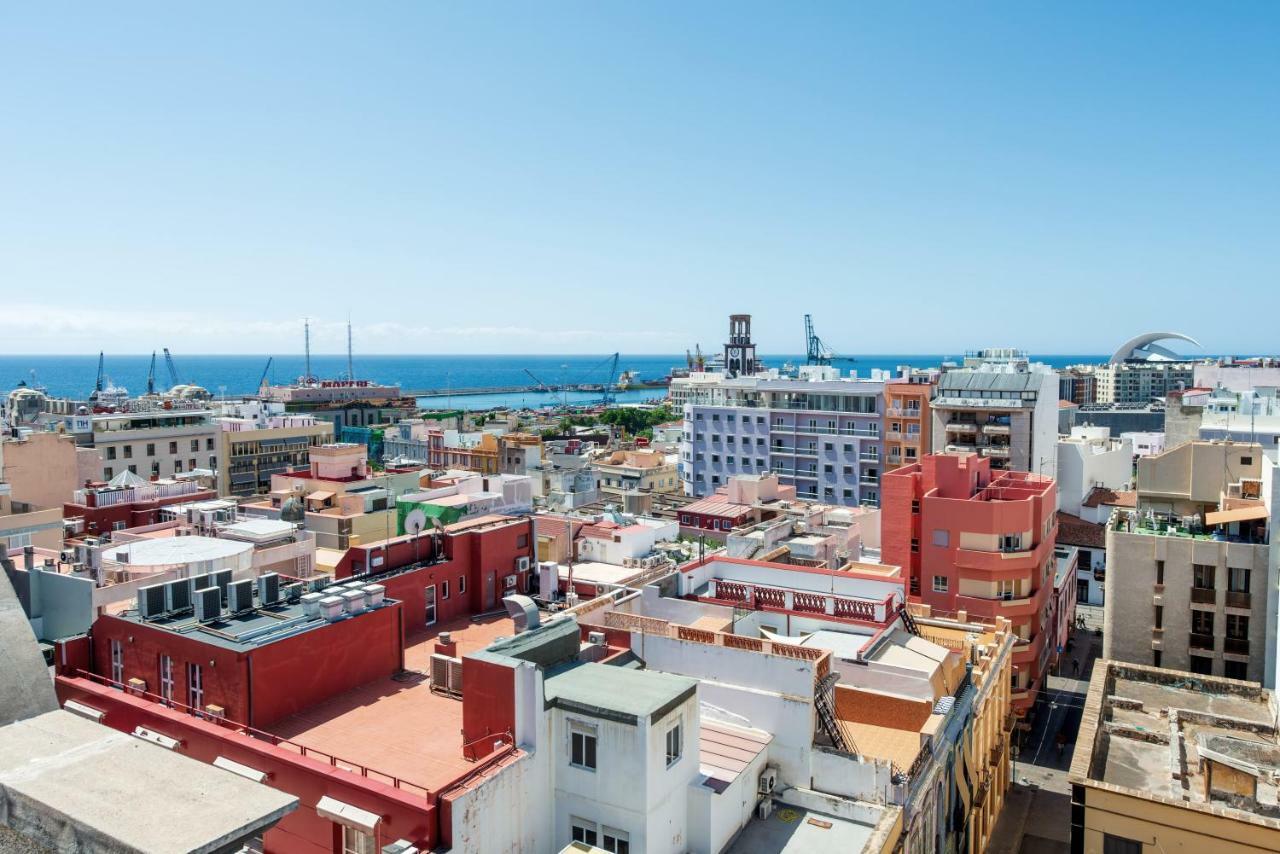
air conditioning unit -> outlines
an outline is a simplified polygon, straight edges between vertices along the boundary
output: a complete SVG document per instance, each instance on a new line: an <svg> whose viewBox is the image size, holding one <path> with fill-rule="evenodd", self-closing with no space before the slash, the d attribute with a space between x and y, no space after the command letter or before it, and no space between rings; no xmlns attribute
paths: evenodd
<svg viewBox="0 0 1280 854"><path fill-rule="evenodd" d="M504 576L504 588L509 590L515 588L517 583L517 576L514 574Z"/></svg>
<svg viewBox="0 0 1280 854"><path fill-rule="evenodd" d="M210 579L211 583L219 589L223 598L224 604L227 600L228 590L233 578L232 570L222 570L212 573Z"/></svg>
<svg viewBox="0 0 1280 854"><path fill-rule="evenodd" d="M146 620L155 619L163 615L166 609L165 585L159 584L137 588L137 609L142 619Z"/></svg>
<svg viewBox="0 0 1280 854"><path fill-rule="evenodd" d="M301 598L303 585L300 583L292 583L280 587L281 599L290 603L297 603Z"/></svg>
<svg viewBox="0 0 1280 854"><path fill-rule="evenodd" d="M776 787L777 782L778 770L777 766L768 765L761 773L758 779L758 793L762 795L770 795Z"/></svg>
<svg viewBox="0 0 1280 854"><path fill-rule="evenodd" d="M771 815L773 807L773 801L769 798L764 798L757 804L756 813L756 817L761 820L767 820Z"/></svg>
<svg viewBox="0 0 1280 854"><path fill-rule="evenodd" d="M446 656L439 653L432 653L430 662L431 691L458 698L462 698L462 662L461 658Z"/></svg>
<svg viewBox="0 0 1280 854"><path fill-rule="evenodd" d="M275 605L280 601L280 579L278 573L265 573L259 577L258 583L259 601L262 606Z"/></svg>
<svg viewBox="0 0 1280 854"><path fill-rule="evenodd" d="M253 610L253 600L252 579L246 579L241 581L231 583L228 588L228 611L233 615L247 612Z"/></svg>
<svg viewBox="0 0 1280 854"><path fill-rule="evenodd" d="M194 591L194 608L196 620L201 623L207 623L217 621L221 615L221 591L215 585Z"/></svg>
<svg viewBox="0 0 1280 854"><path fill-rule="evenodd" d="M76 554L75 550L62 550L60 554L61 562L64 563L73 563L76 559Z"/></svg>
<svg viewBox="0 0 1280 854"><path fill-rule="evenodd" d="M191 608L192 599L191 594L191 586L186 579L181 579L164 584L165 598L165 607L168 612L173 613L185 611Z"/></svg>
<svg viewBox="0 0 1280 854"><path fill-rule="evenodd" d="M606 644L606 637L604 633L592 631L588 633L588 642L593 644L602 645Z"/></svg>
<svg viewBox="0 0 1280 854"><path fill-rule="evenodd" d="M192 601L194 601L196 591L210 587L216 586L213 582L210 574L206 573L190 576L188 578L189 585L192 597Z"/></svg>
<svg viewBox="0 0 1280 854"><path fill-rule="evenodd" d="M517 558L516 563L516 572L524 572L529 570L530 564L530 558L527 556L522 556Z"/></svg>

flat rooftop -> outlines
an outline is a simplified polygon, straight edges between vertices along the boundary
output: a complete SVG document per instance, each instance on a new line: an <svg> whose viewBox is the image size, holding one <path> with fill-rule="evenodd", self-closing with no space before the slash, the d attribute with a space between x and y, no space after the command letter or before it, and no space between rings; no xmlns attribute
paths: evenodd
<svg viewBox="0 0 1280 854"><path fill-rule="evenodd" d="M504 616L475 621L465 618L436 624L426 631L413 632L406 638L405 665L409 677L390 677L361 685L272 725L272 733L435 792L476 766L462 757L462 701L432 692L428 678L435 639L441 631L449 631L460 656L485 648L496 638L516 634L511 618Z"/></svg>
<svg viewBox="0 0 1280 854"><path fill-rule="evenodd" d="M1253 683L1108 661L1097 661L1090 686L1071 770L1072 782L1092 782L1135 797L1171 803L1184 808L1207 811L1280 830L1280 807L1275 780L1280 772L1280 740L1277 735L1275 701L1272 693ZM1253 797L1205 791L1211 764L1228 766L1255 780L1256 792Z"/></svg>
<svg viewBox="0 0 1280 854"><path fill-rule="evenodd" d="M209 852L226 850L269 827L298 806L298 798L60 709L0 728L0 795L6 803L8 826L32 837L33 849L170 852Z"/></svg>
<svg viewBox="0 0 1280 854"><path fill-rule="evenodd" d="M545 677L544 690L547 705L579 710L589 710L598 716L609 717L632 723L642 720L655 721L696 693L698 680L673 674L593 663L572 662L552 669Z"/></svg>
<svg viewBox="0 0 1280 854"><path fill-rule="evenodd" d="M820 851L860 852L867 848L877 828L871 825L778 802L768 820L753 819L746 825L727 850L725 854L809 854Z"/></svg>

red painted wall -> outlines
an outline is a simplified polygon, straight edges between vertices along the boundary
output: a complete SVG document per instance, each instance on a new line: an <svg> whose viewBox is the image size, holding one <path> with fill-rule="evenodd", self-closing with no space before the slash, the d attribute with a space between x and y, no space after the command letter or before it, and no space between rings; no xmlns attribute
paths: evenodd
<svg viewBox="0 0 1280 854"><path fill-rule="evenodd" d="M204 490L183 495L168 496L151 501L144 501L121 504L108 507L97 507L72 503L65 503L63 509L64 518L84 517L86 532L105 533L113 530L116 522L123 522L127 528L156 524L159 520L159 509L164 506L179 503L208 500L216 498L218 494L213 490Z"/></svg>
<svg viewBox="0 0 1280 854"><path fill-rule="evenodd" d="M205 704L223 705L229 719L260 728L359 685L391 675L403 665L403 628L402 605L398 602L244 652L238 652L200 639L198 635L178 633L105 615L93 623L93 673L111 678L110 640L120 640L124 655L124 680L135 677L146 680L148 692L160 694L160 657L167 654L173 659L174 701L188 703L187 663L201 665Z"/></svg>
<svg viewBox="0 0 1280 854"><path fill-rule="evenodd" d="M463 660L463 738L464 744L473 742L486 736L513 731L515 723L515 668L509 665L466 656ZM481 755L490 752L487 746L480 749Z"/></svg>
<svg viewBox="0 0 1280 854"><path fill-rule="evenodd" d="M56 686L60 700L75 699L107 714L102 723L128 733L139 725L181 741L177 751L209 764L219 755L269 774L268 785L299 797L301 805L269 832L264 839L267 852L334 852L334 823L317 815L313 807L326 795L383 816L376 844L380 847L401 838L416 842L421 850L430 850L439 840L436 804L416 789L397 789L384 783L334 768L323 762L210 723L172 709L81 679L59 676Z"/></svg>

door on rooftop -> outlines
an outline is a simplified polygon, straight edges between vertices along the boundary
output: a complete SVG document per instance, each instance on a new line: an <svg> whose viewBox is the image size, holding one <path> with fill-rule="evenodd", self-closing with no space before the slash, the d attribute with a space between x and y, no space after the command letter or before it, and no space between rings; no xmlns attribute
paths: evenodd
<svg viewBox="0 0 1280 854"><path fill-rule="evenodd" d="M436 604L436 585L428 585L425 589L425 625L430 626L436 623L437 619Z"/></svg>
<svg viewBox="0 0 1280 854"><path fill-rule="evenodd" d="M488 611L495 607L495 575L490 573L485 575L484 610Z"/></svg>

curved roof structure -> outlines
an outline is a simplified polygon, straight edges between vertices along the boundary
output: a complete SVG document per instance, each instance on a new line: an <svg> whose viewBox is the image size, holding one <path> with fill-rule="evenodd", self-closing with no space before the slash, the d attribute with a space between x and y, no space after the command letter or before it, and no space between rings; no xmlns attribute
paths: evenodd
<svg viewBox="0 0 1280 854"><path fill-rule="evenodd" d="M1117 364L1127 361L1181 361L1182 357L1157 342L1172 340L1179 340L1188 342L1198 347L1202 346L1194 339L1181 333L1169 332L1155 332L1140 335L1124 343L1111 357L1110 364Z"/></svg>

